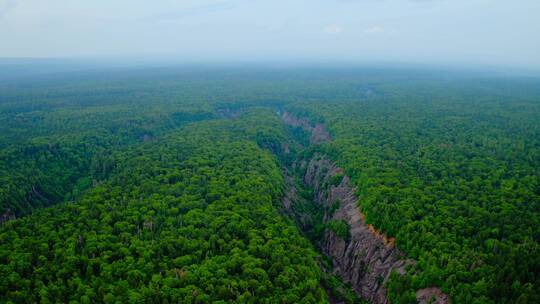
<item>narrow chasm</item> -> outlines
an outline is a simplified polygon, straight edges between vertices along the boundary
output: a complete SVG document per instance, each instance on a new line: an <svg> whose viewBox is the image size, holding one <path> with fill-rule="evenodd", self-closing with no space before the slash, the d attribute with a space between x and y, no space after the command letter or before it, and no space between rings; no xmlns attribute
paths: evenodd
<svg viewBox="0 0 540 304"><path fill-rule="evenodd" d="M396 248L394 239L386 236L371 225L367 224L359 206L355 188L344 171L315 147L332 139L330 135L322 123L313 124L288 112L277 112L284 123L290 127L293 140L284 150L285 157L282 157L282 164L287 184L287 189L282 200L283 209L298 225L306 235L320 250L328 260L322 267L324 272L330 277L335 276L352 289L357 296L372 303L379 304L389 303L386 286L392 272L404 275L408 265L414 265L416 261L406 258L405 254ZM421 289L417 293L417 302L445 304L450 302L448 296L436 287L431 287L429 292ZM325 286L334 303L352 303L346 298L332 286ZM341 291L347 288L342 286Z"/></svg>

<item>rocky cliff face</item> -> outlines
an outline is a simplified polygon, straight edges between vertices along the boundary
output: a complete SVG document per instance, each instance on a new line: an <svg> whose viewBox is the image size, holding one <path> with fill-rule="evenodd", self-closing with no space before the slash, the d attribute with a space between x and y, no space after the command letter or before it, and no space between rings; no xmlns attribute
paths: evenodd
<svg viewBox="0 0 540 304"><path fill-rule="evenodd" d="M354 290L362 297L374 303L388 303L384 286L392 270L404 273L406 265L414 262L406 259L395 247L392 240L387 238L366 223L357 205L358 200L347 176L343 175L343 171L328 160L320 156L316 156L303 164L306 173L303 177L304 183L314 189L315 201L323 207L329 207L338 202L340 206L332 214L325 214L325 221L334 220L344 220L350 228L350 239L346 240L338 236L333 231L326 231L321 244L322 252L332 258L335 272L345 281L351 284ZM343 176L340 182L335 184L335 176Z"/></svg>
<svg viewBox="0 0 540 304"><path fill-rule="evenodd" d="M331 210L324 214L323 222L328 222L333 220L346 222L349 228L350 236L346 240L330 230L326 230L320 242L322 252L333 260L333 272L338 275L346 282L350 283L357 294L375 304L384 304L389 303L385 287L392 270L404 275L408 265L415 264L414 260L408 259L396 248L394 239L387 237L371 225L367 224L359 207L355 188L343 170L322 155L317 154L309 159L299 160L295 165L301 168L303 184L313 190L315 203L325 210ZM281 116L284 122L295 127L300 127L311 134L310 143L319 143L331 139L323 124L313 125L304 119L300 119L285 111ZM446 304L450 303L449 297L436 287L418 290L416 294L417 302L422 304L427 303ZM290 177L288 177L289 190L283 200L284 208L290 210L294 209L292 205L298 202L296 190ZM307 222L306 215L290 212L302 226Z"/></svg>
<svg viewBox="0 0 540 304"><path fill-rule="evenodd" d="M286 111L284 111L280 116L285 123L291 126L295 127L299 127L310 134L310 143L315 144L327 141L331 139L330 133L327 130L323 124L319 123L312 124L310 121L304 118L300 118Z"/></svg>

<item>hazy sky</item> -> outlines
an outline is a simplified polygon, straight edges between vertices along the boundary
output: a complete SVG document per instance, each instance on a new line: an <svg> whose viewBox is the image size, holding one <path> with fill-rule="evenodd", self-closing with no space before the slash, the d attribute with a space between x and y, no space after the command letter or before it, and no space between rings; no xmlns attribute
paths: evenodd
<svg viewBox="0 0 540 304"><path fill-rule="evenodd" d="M0 57L168 56L190 60L240 60L291 59L357 61L469 63L540 67L540 0L285 0L248 1L240 0L155 1L139 0L0 0Z"/></svg>

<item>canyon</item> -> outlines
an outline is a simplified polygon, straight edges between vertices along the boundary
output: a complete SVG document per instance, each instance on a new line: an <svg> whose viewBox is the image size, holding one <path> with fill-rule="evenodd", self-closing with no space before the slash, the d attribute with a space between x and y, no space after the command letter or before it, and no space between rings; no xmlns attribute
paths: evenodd
<svg viewBox="0 0 540 304"><path fill-rule="evenodd" d="M296 159L289 170L286 170L288 188L283 199L283 206L289 215L295 218L300 227L305 229L316 221L310 213L299 211L307 208L294 208L296 204L312 203L317 208L324 210L323 223L338 222L344 223L348 228L348 235L344 237L329 229L325 229L321 238L318 242L321 252L332 260L332 273L340 277L345 283L349 283L356 294L360 297L376 304L385 304L389 303L385 286L392 272L404 275L409 265L414 265L415 261L407 258L405 254L396 247L394 238L389 238L367 222L358 204L359 199L356 193L356 189L344 171L322 153L313 153L310 157ZM281 114L282 122L294 128L302 128L309 136L310 145L315 145L331 140L331 136L322 123L312 124L306 119L297 117L286 111ZM449 297L437 287L434 286L416 291L417 302L422 304L426 303L445 304L451 303ZM307 202L298 195L298 186L310 189L313 195L311 202ZM295 180L300 180L301 185L296 185ZM297 179L290 175L297 173Z"/></svg>

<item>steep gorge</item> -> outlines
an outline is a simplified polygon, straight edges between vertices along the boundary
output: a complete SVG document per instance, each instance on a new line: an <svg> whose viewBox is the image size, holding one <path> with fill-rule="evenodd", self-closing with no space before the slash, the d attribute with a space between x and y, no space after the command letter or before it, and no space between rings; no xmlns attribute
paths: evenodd
<svg viewBox="0 0 540 304"><path fill-rule="evenodd" d="M291 169L286 171L290 174L296 174L296 184L293 176L288 177L288 190L283 199L283 206L295 219L302 229L312 227L317 220L313 218L313 213L305 212L306 208L295 208L295 204L307 204L298 193L297 186L306 187L312 191L312 202L318 210L323 210L322 218L318 219L325 228L319 236L318 243L322 252L332 260L332 272L337 275L345 282L350 284L357 295L373 303L380 304L389 303L385 285L388 281L391 273L395 271L401 275L405 274L407 266L415 264L415 260L407 259L404 253L398 250L395 244L395 240L387 237L371 225L367 224L359 207L355 188L344 171L321 153L312 153L309 157L299 158L294 161ZM307 120L284 111L280 116L287 125L297 128L302 128L310 137L310 145L316 144L330 140L330 135L323 124L312 124ZM449 297L436 287L430 287L425 289L417 290L416 297L418 303L432 303L443 304L450 303ZM345 232L333 229L333 226L344 227L349 230ZM299 179L301 185L297 185Z"/></svg>

